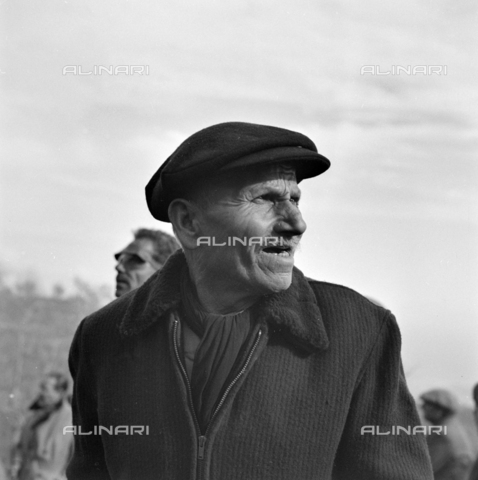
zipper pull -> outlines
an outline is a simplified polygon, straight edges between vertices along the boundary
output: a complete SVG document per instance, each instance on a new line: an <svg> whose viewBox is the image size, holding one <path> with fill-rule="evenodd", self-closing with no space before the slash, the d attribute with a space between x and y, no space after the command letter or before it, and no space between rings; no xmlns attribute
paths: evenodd
<svg viewBox="0 0 478 480"><path fill-rule="evenodd" d="M203 459L204 457L204 452L205 448L206 438L205 436L199 436L198 441L198 457L199 459Z"/></svg>

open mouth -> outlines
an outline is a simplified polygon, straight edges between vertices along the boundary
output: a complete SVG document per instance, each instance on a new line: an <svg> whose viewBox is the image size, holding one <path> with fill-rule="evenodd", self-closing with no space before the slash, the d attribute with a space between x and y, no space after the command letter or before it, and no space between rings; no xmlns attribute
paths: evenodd
<svg viewBox="0 0 478 480"><path fill-rule="evenodd" d="M262 252L268 254L276 255L284 257L290 257L292 254L292 249L291 247L283 246L271 246L263 249Z"/></svg>

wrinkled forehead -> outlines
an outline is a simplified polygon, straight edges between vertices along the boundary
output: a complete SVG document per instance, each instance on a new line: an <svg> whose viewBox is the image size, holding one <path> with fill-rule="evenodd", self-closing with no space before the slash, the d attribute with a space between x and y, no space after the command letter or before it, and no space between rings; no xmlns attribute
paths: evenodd
<svg viewBox="0 0 478 480"><path fill-rule="evenodd" d="M280 163L276 164L260 165L244 169L225 172L217 175L198 187L198 193L219 195L236 191L247 190L259 185L268 184L272 185L277 184L286 184L298 190L297 184L296 169L290 163Z"/></svg>

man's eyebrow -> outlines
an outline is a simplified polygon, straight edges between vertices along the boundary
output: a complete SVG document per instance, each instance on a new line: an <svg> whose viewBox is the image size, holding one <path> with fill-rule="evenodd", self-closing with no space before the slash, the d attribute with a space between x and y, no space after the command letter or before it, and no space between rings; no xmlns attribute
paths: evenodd
<svg viewBox="0 0 478 480"><path fill-rule="evenodd" d="M298 186L293 186L289 188L282 185L262 184L253 187L252 192L260 191L264 191L268 194L284 197L290 194L291 197L299 197L303 194Z"/></svg>

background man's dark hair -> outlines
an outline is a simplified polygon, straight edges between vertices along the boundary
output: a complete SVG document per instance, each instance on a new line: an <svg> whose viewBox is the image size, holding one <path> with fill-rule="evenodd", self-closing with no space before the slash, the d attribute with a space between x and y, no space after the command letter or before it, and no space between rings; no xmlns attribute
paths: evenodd
<svg viewBox="0 0 478 480"><path fill-rule="evenodd" d="M133 232L135 240L140 239L147 239L153 242L155 249L154 259L160 264L164 264L170 255L180 248L178 241L172 236L162 231L143 228L141 228Z"/></svg>

